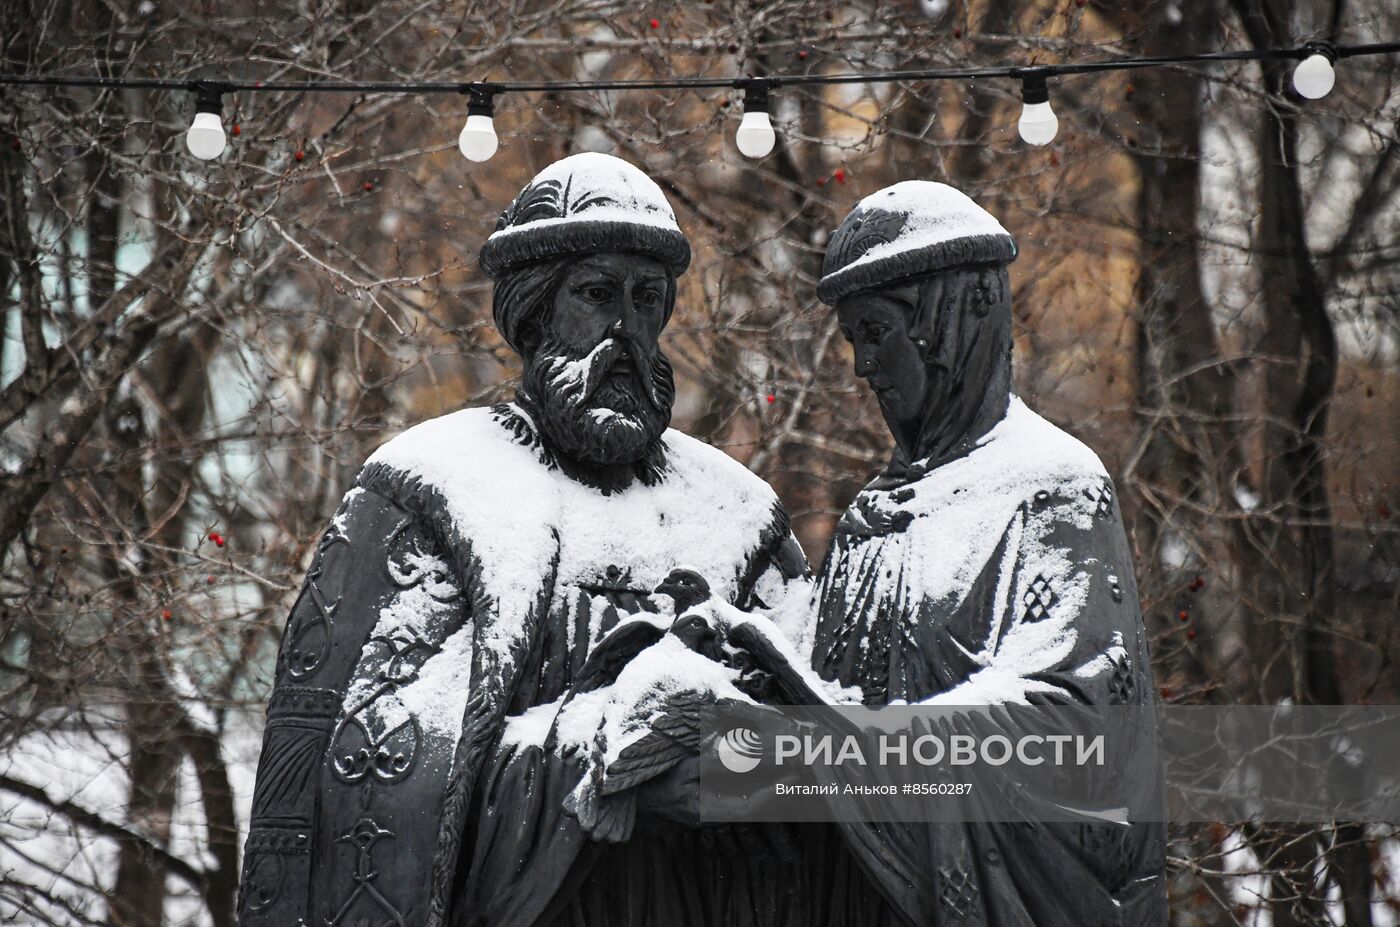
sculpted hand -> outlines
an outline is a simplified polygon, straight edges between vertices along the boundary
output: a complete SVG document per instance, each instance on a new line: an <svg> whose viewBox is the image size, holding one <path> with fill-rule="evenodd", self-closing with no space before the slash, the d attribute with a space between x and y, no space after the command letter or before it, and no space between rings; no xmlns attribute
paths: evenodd
<svg viewBox="0 0 1400 927"><path fill-rule="evenodd" d="M749 818L751 809L750 794L758 794L776 783L796 779L798 768L763 764L752 773L751 792L730 794L713 788L702 790L700 777L707 764L714 770L716 742L722 729L735 724L758 732L760 741L771 745L779 734L796 732L796 723L773 709L689 693L673 697L651 721L651 732L625 748L607 770L605 789L637 788L639 811L655 818L696 828L707 821L737 821Z"/></svg>

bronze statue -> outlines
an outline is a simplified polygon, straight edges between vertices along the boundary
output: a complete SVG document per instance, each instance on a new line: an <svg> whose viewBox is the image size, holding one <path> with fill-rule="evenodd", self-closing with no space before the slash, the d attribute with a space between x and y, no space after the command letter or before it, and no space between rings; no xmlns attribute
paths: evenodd
<svg viewBox="0 0 1400 927"><path fill-rule="evenodd" d="M1092 451L1027 408L1012 392L1009 265L1016 245L997 221L960 192L940 184L909 181L864 199L832 236L817 294L837 310L841 330L853 347L855 372L872 387L896 444L891 462L853 501L841 521L808 603L788 596L765 622L692 596L682 621L703 654L711 634L723 637L712 658L735 664L735 693L715 685L644 703L648 730L610 757L596 786L581 790L600 822L608 821L608 789L658 775L673 785L687 782L687 765L705 744L696 735L704 706L723 700L797 704L927 705L957 718L960 728L991 734L1021 722L989 706L1068 706L1080 722L1106 726L1116 710L1119 758L1084 806L1054 806L1032 780L968 800L993 805L953 823L847 821L803 826L789 866L775 862L772 876L821 893L806 922L784 920L790 909L768 911L755 923L1036 925L1165 925L1164 830L1159 818L1135 821L1119 808L1155 808L1151 800L1107 804L1128 794L1160 792L1151 671L1127 543L1111 480ZM678 658L683 649L654 630L622 642L634 661L664 641ZM790 662L809 654L815 682ZM678 809L688 803L684 787L669 796ZM769 824L761 833L782 836L783 828Z"/></svg>
<svg viewBox="0 0 1400 927"><path fill-rule="evenodd" d="M1161 827L1141 824L701 824L695 759L714 739L690 719L718 701L781 704L885 703L1151 705L1150 672L1130 562L1111 483L1094 454L1010 396L1010 236L971 200L940 184L904 183L865 199L833 235L818 295L836 310L897 443L893 461L845 513L816 587L772 489L723 454L667 427L675 389L660 340L691 252L659 187L630 165L603 155L578 155L545 168L508 207L481 253L499 331L525 363L516 403L457 412L419 425L387 443L368 460L324 536L284 634L258 777L240 895L241 925L606 927L891 927L902 924L1151 924L1164 920Z"/></svg>
<svg viewBox="0 0 1400 927"><path fill-rule="evenodd" d="M1011 293L1006 265L1016 258L1016 244L996 220L959 191L938 183L904 181L863 199L831 237L817 294L837 311L842 332L853 345L855 372L873 388L896 445L891 463L859 494L841 520L817 582L812 664L825 678L860 689L866 704L1137 706L1148 720L1141 736L1151 741L1154 690L1130 554L1112 482L1094 452L1032 411L1011 392ZM841 825L843 833L902 920L910 924L1071 925L1165 925L1164 832L1160 822L1106 823ZM1140 787L1157 787L1150 774Z"/></svg>
<svg viewBox="0 0 1400 927"><path fill-rule="evenodd" d="M544 743L553 713L573 692L594 644L621 622L671 610L667 594L652 592L678 563L693 565L719 599L744 608L776 598L807 566L777 499L767 485L721 452L667 428L674 392L670 366L658 344L691 252L660 189L636 168L615 158L587 153L542 170L507 209L481 253L481 267L494 282L495 324L525 365L516 403L461 411L418 425L385 444L367 462L322 540L282 640L258 776L240 894L243 927L309 925L640 924L693 903L672 873L683 870L695 884L718 878L696 832L641 834L616 845L593 840L563 806L586 766L587 750Z"/></svg>

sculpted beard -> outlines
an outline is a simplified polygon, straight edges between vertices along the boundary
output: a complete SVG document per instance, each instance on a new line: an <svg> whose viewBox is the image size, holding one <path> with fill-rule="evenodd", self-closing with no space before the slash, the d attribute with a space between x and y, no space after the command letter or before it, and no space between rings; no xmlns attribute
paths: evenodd
<svg viewBox="0 0 1400 927"><path fill-rule="evenodd" d="M640 361L622 340L609 337L586 355L574 354L547 334L528 362L522 386L540 413L540 426L556 449L569 457L595 465L629 464L640 460L667 429L675 394L672 367L658 349L648 371L640 370Z"/></svg>

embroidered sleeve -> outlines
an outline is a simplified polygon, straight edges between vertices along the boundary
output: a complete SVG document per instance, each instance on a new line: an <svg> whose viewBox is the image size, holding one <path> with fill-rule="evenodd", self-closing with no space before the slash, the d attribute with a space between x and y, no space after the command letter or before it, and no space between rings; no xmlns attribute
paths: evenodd
<svg viewBox="0 0 1400 927"><path fill-rule="evenodd" d="M358 486L347 493L318 547L283 634L260 758L240 889L239 914L242 927L320 922L350 923L367 916L391 924L407 910L396 886L372 883L391 853L395 823L374 807L374 792L389 790L435 765L428 753L445 749L423 730L426 703L437 702L446 716L452 707L424 684L432 659L452 655L453 635L468 618L455 578L435 549L424 519L381 493ZM349 795L366 812L345 815L339 796Z"/></svg>
<svg viewBox="0 0 1400 927"><path fill-rule="evenodd" d="M1114 501L1112 485L1105 477L1070 484L1057 492L1041 491L1019 508L996 555L994 587L985 607L990 617L979 640L967 641L968 674L964 681L924 701L947 705L1079 703L1096 705L1139 703L1146 688L1146 650L1127 543Z"/></svg>

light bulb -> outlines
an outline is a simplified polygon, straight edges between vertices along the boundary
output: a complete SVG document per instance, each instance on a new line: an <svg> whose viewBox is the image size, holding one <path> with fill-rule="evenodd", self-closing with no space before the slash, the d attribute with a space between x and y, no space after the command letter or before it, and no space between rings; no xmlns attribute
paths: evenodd
<svg viewBox="0 0 1400 927"><path fill-rule="evenodd" d="M1058 120L1051 107L1049 101L1037 103L1025 103L1018 124L1018 131L1023 140L1032 145L1041 146L1048 144L1055 138L1058 130Z"/></svg>
<svg viewBox="0 0 1400 927"><path fill-rule="evenodd" d="M1018 123L1019 134L1027 143L1038 146L1046 145L1054 139L1058 130L1058 120L1050 106L1046 71L1042 68L1021 70L1023 107Z"/></svg>
<svg viewBox="0 0 1400 927"><path fill-rule="evenodd" d="M1318 51L1313 53L1299 63L1293 74L1293 83L1296 90L1302 97L1315 100L1324 97L1332 90L1335 83L1335 72L1332 60L1328 54Z"/></svg>
<svg viewBox="0 0 1400 927"><path fill-rule="evenodd" d="M758 82L745 85L744 114L735 136L736 145L742 154L750 158L761 158L771 153L776 143L776 137L768 110L768 93L766 85Z"/></svg>
<svg viewBox="0 0 1400 927"><path fill-rule="evenodd" d="M491 158L498 149L498 139L494 127L493 119L490 115L473 114L468 117L459 137L459 150L469 161L482 162Z"/></svg>
<svg viewBox="0 0 1400 927"><path fill-rule="evenodd" d="M186 142L189 152L195 157L202 160L215 160L222 154L226 145L226 136L217 113L207 112L198 112L186 134Z"/></svg>
<svg viewBox="0 0 1400 927"><path fill-rule="evenodd" d="M472 84L463 86L462 91L468 95L468 118L459 136L458 147L463 156L472 162L483 162L491 158L497 151L499 142L494 127L494 94L499 90L493 85Z"/></svg>
<svg viewBox="0 0 1400 927"><path fill-rule="evenodd" d="M761 158L771 153L775 146L776 135L771 123L770 115L766 112L746 112L736 133L735 139L738 148L743 155L750 158Z"/></svg>

